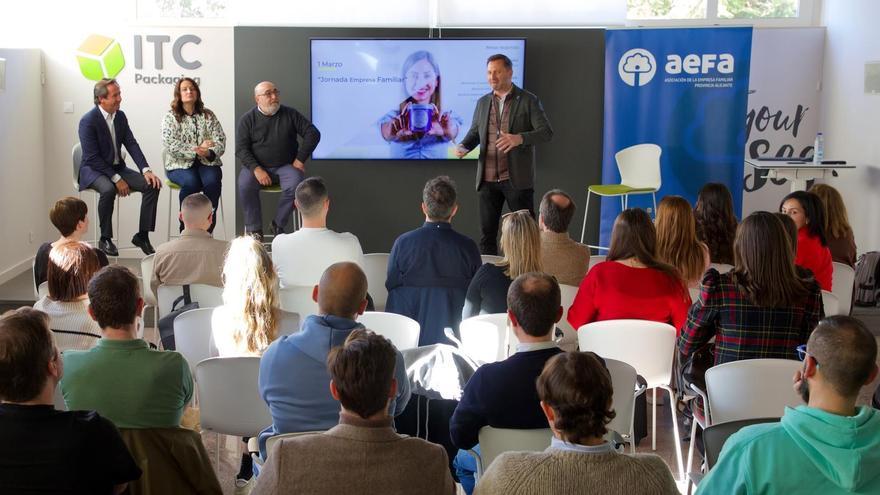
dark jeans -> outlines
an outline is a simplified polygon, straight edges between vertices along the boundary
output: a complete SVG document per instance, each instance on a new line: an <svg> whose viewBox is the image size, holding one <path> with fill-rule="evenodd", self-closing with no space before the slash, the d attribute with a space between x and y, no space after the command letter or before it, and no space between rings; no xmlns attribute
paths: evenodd
<svg viewBox="0 0 880 495"><path fill-rule="evenodd" d="M482 254L493 255L498 255L498 234L501 214L505 200L511 212L527 209L534 218L534 189L513 189L509 180L498 182L491 182L483 181L478 190L481 228L480 250Z"/></svg>
<svg viewBox="0 0 880 495"><path fill-rule="evenodd" d="M125 167L119 174L133 192L138 192L142 193L139 223L139 232L149 232L154 230L159 193L160 190L149 186L141 173ZM113 236L112 218L117 192L116 186L109 177L101 175L87 187L99 193L98 212L101 237L110 240Z"/></svg>
<svg viewBox="0 0 880 495"><path fill-rule="evenodd" d="M295 190L297 186L304 178L303 172L291 165L284 165L276 167L263 167L271 178L273 185L280 184L282 191L274 221L277 226L285 227L294 209ZM238 184L239 195L244 214L245 228L247 232L262 231L262 209L259 195L261 187L252 170L243 167L239 173Z"/></svg>
<svg viewBox="0 0 880 495"><path fill-rule="evenodd" d="M222 179L222 170L220 166L207 166L197 162L187 169L177 169L165 171L167 176L172 182L180 185L179 200L181 204L183 199L191 194L202 192L210 199L214 212L209 232L213 232L216 222L216 214L222 189L221 185ZM180 230L183 231L183 223L180 221Z"/></svg>

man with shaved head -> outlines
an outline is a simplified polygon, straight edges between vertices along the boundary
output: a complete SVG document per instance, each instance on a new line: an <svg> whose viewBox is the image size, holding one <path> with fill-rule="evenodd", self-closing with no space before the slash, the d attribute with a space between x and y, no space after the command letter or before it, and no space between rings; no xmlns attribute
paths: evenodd
<svg viewBox="0 0 880 495"><path fill-rule="evenodd" d="M216 239L208 232L213 220L213 207L209 198L204 193L195 193L186 197L181 204L179 216L184 225L184 229L178 238L158 246L155 256L151 284L151 289L155 295L158 286L163 284L170 285L205 284L219 287L223 286L221 278L225 255L229 242Z"/></svg>
<svg viewBox="0 0 880 495"><path fill-rule="evenodd" d="M366 309L367 279L361 268L353 262L340 262L332 265L323 272L319 284L313 288L313 298L318 304L320 314L307 316L299 333L281 337L271 344L261 358L259 381L260 394L269 407L274 423L260 434L260 449L265 459L265 440L272 435L283 433L327 430L337 425L339 418L339 404L330 393L330 376L327 370L327 356L332 348L342 345L353 330L364 326L354 320ZM402 413L410 397L410 388L402 355L397 350L394 376L398 384L396 395L388 412L395 416ZM371 329L381 333L382 328Z"/></svg>
<svg viewBox="0 0 880 495"><path fill-rule="evenodd" d="M545 272L555 276L560 284L579 286L588 269L590 256L589 250L586 246L571 239L568 232L569 225L575 213L576 205L570 196L565 192L559 189L549 190L543 197L539 209L539 225L541 232L541 250L542 266Z"/></svg>
<svg viewBox="0 0 880 495"><path fill-rule="evenodd" d="M279 91L272 82L262 81L254 89L256 106L240 117L236 132L236 155L243 165L238 177L238 190L244 212L245 232L263 240L262 212L259 194L261 187L280 185L282 192L275 217L270 226L270 233L274 235L282 233L293 211L296 187L304 177L306 161L317 146L320 139L320 132L308 119L295 109L281 104ZM302 145L297 141L302 138Z"/></svg>
<svg viewBox="0 0 880 495"><path fill-rule="evenodd" d="M788 407L779 423L762 424L743 428L726 442L717 463L699 486L699 494L736 493L880 493L880 412L866 405L855 406L860 390L877 376L877 338L857 319L847 316L833 316L821 320L805 345L797 348L805 364L794 376L794 386L807 404L793 409Z"/></svg>

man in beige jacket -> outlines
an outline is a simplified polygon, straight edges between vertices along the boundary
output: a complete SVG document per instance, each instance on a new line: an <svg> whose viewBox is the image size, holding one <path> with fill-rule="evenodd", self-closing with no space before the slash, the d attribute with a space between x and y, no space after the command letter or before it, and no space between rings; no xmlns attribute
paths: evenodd
<svg viewBox="0 0 880 495"><path fill-rule="evenodd" d="M545 272L556 277L560 284L579 286L588 270L590 258L589 248L571 239L568 232L569 225L575 213L576 205L570 196L562 190L554 189L547 192L542 199L539 212L539 225L541 232L541 250L542 266Z"/></svg>
<svg viewBox="0 0 880 495"><path fill-rule="evenodd" d="M327 360L331 378L330 389L332 396L341 403L339 424L326 432L282 439L273 447L252 491L253 495L300 493L337 495L342 494L455 494L455 486L448 467L448 458L443 447L419 439L397 434L392 427L392 419L388 412L391 402L396 396L397 384L394 378L396 351L390 341L366 329L355 329L347 338L344 344L331 350Z"/></svg>

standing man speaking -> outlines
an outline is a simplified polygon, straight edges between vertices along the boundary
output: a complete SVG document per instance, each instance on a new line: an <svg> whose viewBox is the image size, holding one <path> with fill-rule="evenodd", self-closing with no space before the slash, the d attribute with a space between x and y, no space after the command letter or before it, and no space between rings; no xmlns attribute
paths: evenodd
<svg viewBox="0 0 880 495"><path fill-rule="evenodd" d="M481 230L480 250L482 254L498 255L497 236L501 213L505 200L511 212L526 209L534 216L535 145L550 141L554 133L537 96L512 84L513 71L511 59L502 54L494 54L487 59L487 78L492 92L480 98L477 102L470 130L456 149L456 155L461 158L478 145L482 145L479 154L476 181L476 187L479 194Z"/></svg>

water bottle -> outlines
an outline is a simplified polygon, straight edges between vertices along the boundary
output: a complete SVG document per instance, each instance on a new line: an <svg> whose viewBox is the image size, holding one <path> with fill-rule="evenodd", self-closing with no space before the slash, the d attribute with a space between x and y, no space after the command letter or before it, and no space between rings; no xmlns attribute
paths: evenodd
<svg viewBox="0 0 880 495"><path fill-rule="evenodd" d="M813 165L820 165L824 158L824 138L821 132L817 134L814 143L814 150Z"/></svg>

